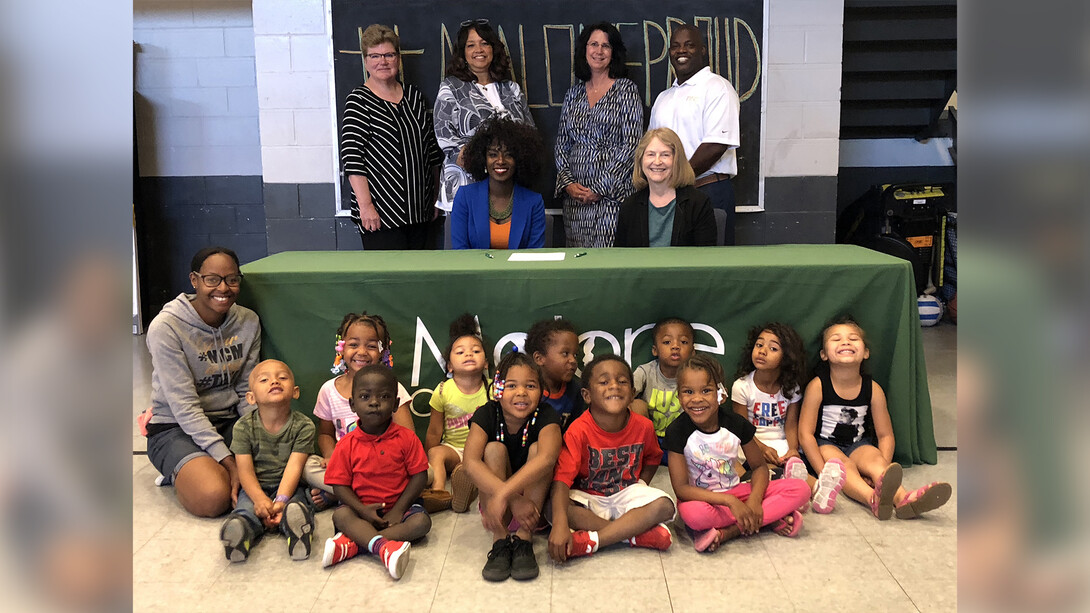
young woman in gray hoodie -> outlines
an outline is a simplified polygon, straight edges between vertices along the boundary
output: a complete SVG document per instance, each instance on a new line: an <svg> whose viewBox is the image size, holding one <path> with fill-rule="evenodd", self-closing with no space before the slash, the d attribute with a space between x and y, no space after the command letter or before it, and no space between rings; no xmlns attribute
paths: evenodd
<svg viewBox="0 0 1090 613"><path fill-rule="evenodd" d="M235 303L242 279L237 256L232 250L221 247L207 247L193 257L190 278L194 294L181 294L165 306L148 327L147 342L152 360L152 415L148 425L148 457L167 483L173 483L179 503L191 513L205 517L218 516L230 510L237 499L239 480L234 458L229 449L232 428L236 420L255 408L245 400L250 372L259 361L260 345L260 323L256 313Z"/></svg>

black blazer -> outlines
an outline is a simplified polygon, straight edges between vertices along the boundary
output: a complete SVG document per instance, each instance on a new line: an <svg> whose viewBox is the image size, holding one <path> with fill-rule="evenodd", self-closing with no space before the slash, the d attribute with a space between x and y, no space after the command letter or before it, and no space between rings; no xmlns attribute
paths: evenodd
<svg viewBox="0 0 1090 613"><path fill-rule="evenodd" d="M671 246L715 246L717 242L716 224L709 198L693 186L687 186L676 189L676 200L671 242ZM615 237L615 247L649 247L648 207L649 197L649 188L645 188L626 198L619 211Z"/></svg>

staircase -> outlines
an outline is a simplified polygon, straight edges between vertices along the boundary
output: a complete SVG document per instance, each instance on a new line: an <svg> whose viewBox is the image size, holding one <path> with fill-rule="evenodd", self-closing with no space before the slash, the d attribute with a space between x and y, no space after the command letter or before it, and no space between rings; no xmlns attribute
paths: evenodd
<svg viewBox="0 0 1090 613"><path fill-rule="evenodd" d="M938 122L950 97L956 88L957 66L957 9L955 0L845 0L841 114L841 139L914 138L918 140L941 135L949 136L950 125Z"/></svg>

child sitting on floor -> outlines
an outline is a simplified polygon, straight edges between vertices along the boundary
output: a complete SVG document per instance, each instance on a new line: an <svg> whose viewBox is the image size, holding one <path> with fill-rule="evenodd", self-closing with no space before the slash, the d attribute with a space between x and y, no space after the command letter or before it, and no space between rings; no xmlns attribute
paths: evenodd
<svg viewBox="0 0 1090 613"><path fill-rule="evenodd" d="M336 356L332 370L337 376L325 382L320 388L313 411L318 420L318 432L317 439L319 454L310 456L305 466L304 477L311 488L312 501L318 511L337 503L331 487L325 484L325 469L336 443L356 427L356 416L349 403L354 375L365 366L379 364L392 369L393 360L390 348L392 344L386 324L380 315L363 313L346 313L337 331ZM411 395L398 383L398 409L394 414L394 422L414 431L411 409Z"/></svg>
<svg viewBox="0 0 1090 613"><path fill-rule="evenodd" d="M326 480L343 504L333 513L333 525L338 532L326 541L322 566L335 564L357 555L361 547L379 557L394 579L402 578L409 559L410 542L424 537L431 529L431 519L418 500L426 483L427 459L420 441L414 432L393 422L392 416L397 407L397 380L392 370L382 365L370 365L359 370L354 377L350 405L358 417L357 428L346 435L335 447L326 471Z"/></svg>
<svg viewBox="0 0 1090 613"><path fill-rule="evenodd" d="M561 563L571 557L591 555L601 547L624 541L634 546L664 550L669 548L673 538L664 523L674 516L675 506L667 493L649 486L663 455L649 419L629 411L633 393L630 366L618 355L608 354L596 358L586 367L582 394L589 408L568 427L557 464L551 493L552 527L549 539L549 551L552 558Z"/></svg>
<svg viewBox="0 0 1090 613"><path fill-rule="evenodd" d="M561 428L564 432L572 421L586 409L581 392L582 382L576 374L577 366L578 338L575 328L567 319L544 319L533 324L527 334L525 345L526 352L540 368L543 376L543 400L553 407L562 418Z"/></svg>
<svg viewBox="0 0 1090 613"><path fill-rule="evenodd" d="M895 438L884 392L879 384L863 372L864 361L870 356L863 328L850 317L844 316L835 320L823 330L818 374L807 386L800 415L799 432L800 442L808 460L815 469L825 472L825 466L840 465L845 475L843 491L850 497L866 505L879 520L888 520L895 514L900 519L909 519L942 506L951 498L952 489L949 483L935 482L908 493L901 487L902 466L892 461L895 445ZM814 508L818 511L819 499L815 493Z"/></svg>
<svg viewBox="0 0 1090 613"><path fill-rule="evenodd" d="M478 409L472 418L463 461L464 470L480 490L482 523L493 534L494 542L481 575L488 581L502 581L509 577L524 581L538 576L539 570L532 544L532 536L548 493L562 440L559 415L542 398L542 376L536 362L525 353L511 352L501 360L495 376L494 393L497 399Z"/></svg>
<svg viewBox="0 0 1090 613"><path fill-rule="evenodd" d="M633 404L632 410L650 418L661 447L666 428L682 412L676 393L676 375L678 367L694 353L694 331L690 323L680 318L670 317L659 321L652 329L653 343L652 352L656 359L637 367L634 372L633 379L636 398L641 401Z"/></svg>
<svg viewBox="0 0 1090 613"><path fill-rule="evenodd" d="M803 524L803 517L797 509L810 497L806 481L790 478L770 482L765 459L758 446L753 425L729 409L721 392L722 370L718 362L709 356L699 354L682 363L677 374L679 397L684 413L669 426L666 434L671 482L678 499L678 512L693 535L696 551L714 551L724 542L735 537L754 535L764 526L770 526L778 535L796 537ZM741 450L749 459L752 482L741 483L734 467Z"/></svg>
<svg viewBox="0 0 1090 613"><path fill-rule="evenodd" d="M431 416L424 443L429 462L430 486L423 494L429 511L450 508L453 499L455 512L465 512L476 493L468 479L453 477L461 471L464 446L470 430L469 422L477 408L488 402L487 378L488 358L475 318L466 312L450 325L450 342L444 354L448 378L436 387L431 397ZM453 495L445 490L447 474L451 475Z"/></svg>
<svg viewBox="0 0 1090 613"><path fill-rule="evenodd" d="M251 371L246 401L257 406L256 410L239 419L234 426L231 450L235 455L241 487L235 508L222 525L220 535L227 559L234 563L248 559L251 548L266 530L278 530L288 538L288 553L293 560L303 560L310 556L313 527L313 516L306 487L299 482L303 467L314 443L314 425L307 417L291 410L291 401L300 394L290 367L276 360L264 360Z"/></svg>

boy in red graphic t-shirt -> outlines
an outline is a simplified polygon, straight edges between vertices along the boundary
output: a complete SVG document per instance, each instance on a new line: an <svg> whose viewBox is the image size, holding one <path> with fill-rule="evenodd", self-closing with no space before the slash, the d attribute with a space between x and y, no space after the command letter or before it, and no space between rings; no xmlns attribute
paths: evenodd
<svg viewBox="0 0 1090 613"><path fill-rule="evenodd" d="M674 516L675 507L668 494L648 485L663 456L652 423L648 418L632 413L628 408L633 398L632 373L628 364L617 355L607 354L594 359L584 370L582 395L589 409L572 422L564 436L564 444L557 462L551 496L552 528L549 539L549 552L554 561L564 562L567 558L592 554L601 547L624 541L631 545L666 550L672 541L669 529L663 524Z"/></svg>

